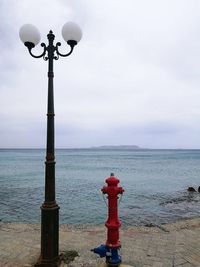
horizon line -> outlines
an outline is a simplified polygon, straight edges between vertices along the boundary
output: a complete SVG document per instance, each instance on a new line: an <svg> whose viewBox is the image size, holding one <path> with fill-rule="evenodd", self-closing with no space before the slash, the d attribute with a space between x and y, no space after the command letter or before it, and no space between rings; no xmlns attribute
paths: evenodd
<svg viewBox="0 0 200 267"><path fill-rule="evenodd" d="M129 146L129 147L125 145L126 146L121 145L123 146L118 145L120 146L101 146L83 147L59 147L55 148L55 150L59 150L76 149L99 149L103 150L110 149L122 149L143 150L200 150L200 148L144 148L140 147L136 148L131 148L131 146ZM0 150L35 150L46 150L46 148L44 147L0 147Z"/></svg>

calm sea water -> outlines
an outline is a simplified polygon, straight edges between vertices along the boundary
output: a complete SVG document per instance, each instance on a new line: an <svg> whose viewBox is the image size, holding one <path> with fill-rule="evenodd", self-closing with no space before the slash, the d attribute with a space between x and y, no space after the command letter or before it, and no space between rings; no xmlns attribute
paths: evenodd
<svg viewBox="0 0 200 267"><path fill-rule="evenodd" d="M200 150L115 150L81 149L56 150L56 185L57 201L60 207L60 222L70 224L104 224L107 214L107 208L102 197L100 190L103 186L105 180L113 171L120 180L125 192L120 203L119 210L120 217L123 223L127 225L141 225L149 223L161 224L176 221L180 219L200 216L200 193L187 193L187 186L193 186L197 189L200 184ZM0 149L0 220L7 222L17 222L40 223L40 207L44 198L44 166L45 150L25 150L21 149L13 150Z"/></svg>

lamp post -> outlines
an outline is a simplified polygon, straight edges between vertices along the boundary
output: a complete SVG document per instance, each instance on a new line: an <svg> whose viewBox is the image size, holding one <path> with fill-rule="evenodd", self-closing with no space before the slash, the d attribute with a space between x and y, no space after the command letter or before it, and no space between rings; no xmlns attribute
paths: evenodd
<svg viewBox="0 0 200 267"><path fill-rule="evenodd" d="M53 80L54 76L53 67L53 61L59 59L59 56L66 57L72 53L75 45L79 42L82 36L82 33L78 25L72 22L67 22L62 29L62 35L64 39L70 47L70 51L66 54L61 54L58 49L61 44L59 41L54 46L54 40L55 36L51 30L47 36L48 40L48 45L42 42L43 52L39 55L33 55L32 50L40 41L40 34L37 28L30 24L26 24L21 27L19 33L20 39L28 49L30 55L35 58L42 58L46 61L48 61L48 91L47 114L47 141L46 150L45 173L45 200L41 207L41 253L36 266L49 267L55 267L60 265L59 248L59 207L56 202L55 189L55 166L54 143L54 107Z"/></svg>

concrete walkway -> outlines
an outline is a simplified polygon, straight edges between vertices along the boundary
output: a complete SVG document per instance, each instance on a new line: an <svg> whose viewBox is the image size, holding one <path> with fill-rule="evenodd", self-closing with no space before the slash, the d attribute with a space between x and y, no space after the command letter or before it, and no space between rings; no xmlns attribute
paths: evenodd
<svg viewBox="0 0 200 267"><path fill-rule="evenodd" d="M122 228L120 232L122 245L122 254L123 262L129 265L136 267L192 267L196 266L200 267L200 219L193 219L159 227L130 227ZM40 247L40 226L36 225L20 224L14 224L0 223L0 267L30 267L35 263L39 255ZM105 235L106 231L105 227L89 226L72 226L62 225L60 228L60 251L76 250L80 256L67 265L63 263L62 266L75 267L94 267L98 266L104 261L89 250L105 242Z"/></svg>

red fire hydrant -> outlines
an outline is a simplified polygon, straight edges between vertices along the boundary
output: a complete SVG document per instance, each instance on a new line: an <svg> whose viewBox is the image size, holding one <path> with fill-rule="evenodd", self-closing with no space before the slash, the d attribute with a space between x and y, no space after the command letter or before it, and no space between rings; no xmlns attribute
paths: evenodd
<svg viewBox="0 0 200 267"><path fill-rule="evenodd" d="M123 194L124 190L122 187L118 187L119 182L120 182L118 178L114 177L113 173L112 172L110 177L106 179L107 186L104 186L101 190L103 194L107 194L108 196L108 218L105 224L108 230L107 233L107 240L105 245L102 245L97 248L96 247L93 251L98 254L102 257L106 257L106 261L109 267L110 266L118 266L121 262L121 257L118 252L121 246L119 238L119 229L121 225L121 223L118 217L118 196L119 194Z"/></svg>
<svg viewBox="0 0 200 267"><path fill-rule="evenodd" d="M121 223L118 217L118 195L123 193L124 191L123 187L118 187L119 179L116 178L112 172L110 177L106 179L106 184L107 182L108 186L104 186L101 190L103 194L107 194L108 196L108 218L105 224L105 225L108 229L107 234L107 238L106 245L112 248L118 248L120 247L119 234L119 229L121 225Z"/></svg>

